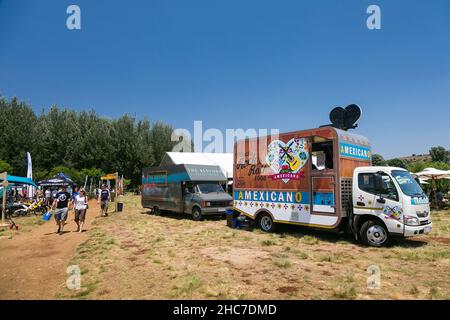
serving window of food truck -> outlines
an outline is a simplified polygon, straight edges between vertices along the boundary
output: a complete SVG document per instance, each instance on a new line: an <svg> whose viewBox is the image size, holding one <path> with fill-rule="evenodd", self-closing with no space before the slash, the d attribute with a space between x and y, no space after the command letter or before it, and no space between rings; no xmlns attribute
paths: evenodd
<svg viewBox="0 0 450 320"><path fill-rule="evenodd" d="M337 155L337 136L334 129L330 128L313 130L313 134L310 138L311 142L311 187L312 213L320 215L337 215L336 204L337 200L336 195L336 181L338 181L338 167L339 163Z"/></svg>

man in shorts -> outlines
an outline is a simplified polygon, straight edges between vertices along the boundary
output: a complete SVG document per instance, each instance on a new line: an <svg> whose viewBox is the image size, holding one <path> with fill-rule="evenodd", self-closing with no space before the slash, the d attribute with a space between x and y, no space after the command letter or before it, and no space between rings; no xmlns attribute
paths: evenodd
<svg viewBox="0 0 450 320"><path fill-rule="evenodd" d="M110 191L108 190L106 185L105 184L101 186L103 187L99 193L98 198L98 203L100 203L101 211L101 216L104 217L108 216L107 210L108 212L108 207L111 196Z"/></svg>
<svg viewBox="0 0 450 320"><path fill-rule="evenodd" d="M59 192L55 195L55 199L53 203L54 214L56 223L58 227L57 232L61 236L63 233L63 229L67 219L68 215L68 208L72 201L71 196L69 192L67 192L67 187L63 186Z"/></svg>

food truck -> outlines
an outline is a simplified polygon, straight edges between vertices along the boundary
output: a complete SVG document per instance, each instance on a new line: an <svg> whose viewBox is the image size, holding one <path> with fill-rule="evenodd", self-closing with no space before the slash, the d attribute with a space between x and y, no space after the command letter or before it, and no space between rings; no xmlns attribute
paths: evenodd
<svg viewBox="0 0 450 320"><path fill-rule="evenodd" d="M368 139L360 135L328 125L314 129L286 133L275 136L261 137L236 141L234 148L234 209L254 220L263 231L272 232L278 223L291 224L353 233L356 238L371 246L383 246L388 244L393 236L401 236L406 237L429 233L432 228L428 199L417 182L405 169L392 167L371 167L371 146Z"/></svg>
<svg viewBox="0 0 450 320"><path fill-rule="evenodd" d="M225 192L221 185L228 181L219 166L211 165L198 165L180 164L166 166L152 167L143 169L142 176L142 197L141 199L143 207L152 209L153 213L158 214L163 211L191 214L193 219L197 221L202 220L205 215L224 215L226 210L232 207L233 203L232 198L229 194Z"/></svg>

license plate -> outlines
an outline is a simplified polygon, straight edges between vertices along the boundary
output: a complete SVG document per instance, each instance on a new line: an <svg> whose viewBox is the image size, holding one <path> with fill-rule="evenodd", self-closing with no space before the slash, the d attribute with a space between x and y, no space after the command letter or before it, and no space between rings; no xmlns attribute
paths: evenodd
<svg viewBox="0 0 450 320"><path fill-rule="evenodd" d="M424 229L424 233L428 233L432 231L432 226L426 226Z"/></svg>

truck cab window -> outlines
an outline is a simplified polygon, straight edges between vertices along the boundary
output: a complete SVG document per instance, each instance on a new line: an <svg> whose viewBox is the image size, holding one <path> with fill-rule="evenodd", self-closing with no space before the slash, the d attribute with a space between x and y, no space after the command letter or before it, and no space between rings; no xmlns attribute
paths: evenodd
<svg viewBox="0 0 450 320"><path fill-rule="evenodd" d="M374 195L381 195L382 197L397 201L398 201L398 193L396 188L390 176L385 173L381 173L383 184L383 190L375 190L374 181L374 173L364 173L358 175L358 185L359 189Z"/></svg>
<svg viewBox="0 0 450 320"><path fill-rule="evenodd" d="M224 192L224 191L220 184L216 183L200 183L196 185L200 193L209 193L220 192Z"/></svg>
<svg viewBox="0 0 450 320"><path fill-rule="evenodd" d="M190 182L187 182L183 183L183 190L184 194L193 193L195 192L194 184Z"/></svg>
<svg viewBox="0 0 450 320"><path fill-rule="evenodd" d="M323 142L314 142L312 145L312 170L322 170L333 169L333 141L325 141Z"/></svg>

